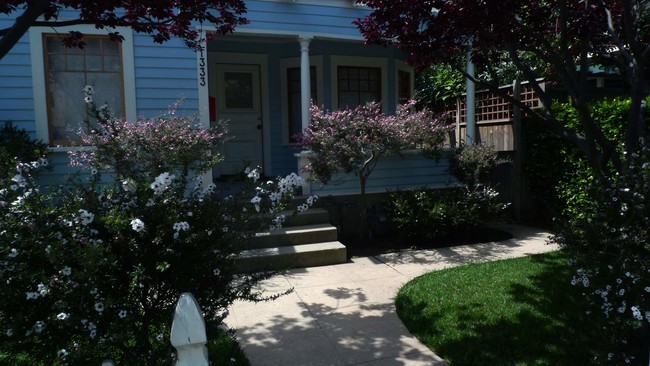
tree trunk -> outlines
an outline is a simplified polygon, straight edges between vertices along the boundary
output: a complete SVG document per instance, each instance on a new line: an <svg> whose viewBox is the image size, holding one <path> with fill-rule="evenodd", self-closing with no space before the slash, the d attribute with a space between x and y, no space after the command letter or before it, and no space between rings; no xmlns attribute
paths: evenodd
<svg viewBox="0 0 650 366"><path fill-rule="evenodd" d="M366 199L365 195L367 176L361 174L359 175L360 179L360 230L359 234L361 239L367 238L368 228L367 216L366 203Z"/></svg>

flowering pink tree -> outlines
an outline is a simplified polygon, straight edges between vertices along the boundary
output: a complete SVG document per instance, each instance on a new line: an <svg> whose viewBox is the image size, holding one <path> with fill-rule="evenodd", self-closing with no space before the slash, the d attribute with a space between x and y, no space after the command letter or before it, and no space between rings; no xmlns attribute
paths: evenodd
<svg viewBox="0 0 650 366"><path fill-rule="evenodd" d="M404 149L419 148L426 152L434 152L445 142L445 134L449 129L448 119L436 115L426 108L417 110L416 101L412 100L399 106L395 115L389 115L382 113L380 104L376 102L350 109L326 112L314 105L311 108L311 123L300 138L300 144L313 152L308 169L323 183L328 183L335 172L353 173L359 178L361 215L363 224L362 236L365 232L365 223L366 213L365 200L366 182L382 156L391 155L401 155Z"/></svg>
<svg viewBox="0 0 650 366"><path fill-rule="evenodd" d="M222 157L214 151L225 141L227 129L225 123L220 122L211 128L203 128L195 116L177 115L176 110L180 102L173 106L164 114L151 118L140 118L134 122L114 117L106 105L97 107L93 101L93 90L91 86L85 86L84 92L89 114L92 118L86 122L87 127L74 132L85 146L94 146L89 150L74 150L70 152L72 166L84 166L91 169L111 169L120 177L126 177L151 179L165 172L169 172L181 177L188 177L190 173L197 174L203 173L220 161Z"/></svg>

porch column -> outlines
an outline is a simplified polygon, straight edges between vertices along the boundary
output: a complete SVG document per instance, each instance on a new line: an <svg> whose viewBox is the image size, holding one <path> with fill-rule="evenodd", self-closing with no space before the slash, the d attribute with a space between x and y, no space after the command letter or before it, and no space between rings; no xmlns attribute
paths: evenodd
<svg viewBox="0 0 650 366"><path fill-rule="evenodd" d="M299 36L300 49L301 55L301 60L300 64L301 72L301 126L303 131L307 128L310 122L311 87L310 76L309 45L313 37L311 36ZM310 174L305 169L309 162L310 151L303 151L295 155L298 159L298 174L304 179L304 183L302 187L302 195L311 195L311 183Z"/></svg>
<svg viewBox="0 0 650 366"><path fill-rule="evenodd" d="M302 131L309 125L310 119L311 88L310 81L309 45L312 38L311 36L302 36L299 38L301 57L301 61L300 65L301 69L301 112Z"/></svg>

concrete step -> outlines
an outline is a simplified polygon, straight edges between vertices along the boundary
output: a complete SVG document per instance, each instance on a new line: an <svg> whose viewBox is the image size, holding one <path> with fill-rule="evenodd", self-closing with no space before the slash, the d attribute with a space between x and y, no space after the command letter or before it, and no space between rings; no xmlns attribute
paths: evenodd
<svg viewBox="0 0 650 366"><path fill-rule="evenodd" d="M324 224L329 223L329 215L328 211L322 208L311 208L304 212L299 213L293 217L293 211L287 211L283 212L287 218L283 226L298 226L305 225Z"/></svg>
<svg viewBox="0 0 650 366"><path fill-rule="evenodd" d="M327 223L326 223L324 224L319 224L283 227L282 229L271 231L256 233L254 237L250 238L246 249L272 248L273 247L298 245L303 244L310 244L322 242L329 242L337 240L337 228Z"/></svg>
<svg viewBox="0 0 650 366"><path fill-rule="evenodd" d="M300 268L327 265L345 263L347 259L346 247L341 243L336 241L277 247L246 250L241 253L237 261L237 269L239 273L272 270L283 270L293 268Z"/></svg>

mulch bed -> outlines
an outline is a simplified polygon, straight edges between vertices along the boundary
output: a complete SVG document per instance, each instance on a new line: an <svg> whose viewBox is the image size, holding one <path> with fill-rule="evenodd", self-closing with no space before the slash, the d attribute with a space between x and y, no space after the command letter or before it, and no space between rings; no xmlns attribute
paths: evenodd
<svg viewBox="0 0 650 366"><path fill-rule="evenodd" d="M348 258L357 257L373 256L407 250L417 250L473 244L505 240L512 238L510 233L490 228L479 227L474 229L461 231L442 237L426 240L411 239L400 237L396 235L390 235L381 237L361 239L355 236L341 238L340 240L347 248Z"/></svg>

